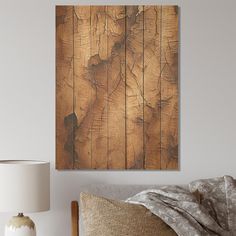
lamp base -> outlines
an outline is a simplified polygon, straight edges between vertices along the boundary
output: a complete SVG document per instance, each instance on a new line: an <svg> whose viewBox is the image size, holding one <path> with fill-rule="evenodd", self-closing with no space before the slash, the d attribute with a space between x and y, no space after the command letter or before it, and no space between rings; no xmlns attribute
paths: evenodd
<svg viewBox="0 0 236 236"><path fill-rule="evenodd" d="M6 224L5 229L5 236L36 236L35 224L34 223L29 217L25 216L21 213L17 215L19 216L15 216Z"/></svg>

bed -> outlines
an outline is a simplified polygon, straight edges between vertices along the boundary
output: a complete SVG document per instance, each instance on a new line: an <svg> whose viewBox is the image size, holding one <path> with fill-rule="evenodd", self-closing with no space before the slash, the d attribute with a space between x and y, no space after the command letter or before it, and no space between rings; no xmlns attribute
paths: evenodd
<svg viewBox="0 0 236 236"><path fill-rule="evenodd" d="M111 198L109 199L123 200L143 190L150 189L157 187L160 187L160 185L102 185L98 184L100 185L95 185L87 186L82 188L82 192L88 192L102 197ZM71 220L72 224L71 228L72 236L83 236L83 227L82 220L80 216L79 204L77 200L71 202ZM181 187L187 187L185 186L181 185L183 186Z"/></svg>
<svg viewBox="0 0 236 236"><path fill-rule="evenodd" d="M94 236L101 235L105 236L116 235L156 236L165 235L165 236L188 235L190 231L192 235L208 235L210 231L214 235L235 235L236 229L236 181L233 176L224 176L206 179L199 179L191 182L187 185L178 186L176 185L164 186L156 185L101 185L91 186L81 189L80 201L81 211L83 218L79 220L79 206L77 201L72 201L72 236L83 236L82 231L87 235ZM129 198L127 201L118 201Z"/></svg>

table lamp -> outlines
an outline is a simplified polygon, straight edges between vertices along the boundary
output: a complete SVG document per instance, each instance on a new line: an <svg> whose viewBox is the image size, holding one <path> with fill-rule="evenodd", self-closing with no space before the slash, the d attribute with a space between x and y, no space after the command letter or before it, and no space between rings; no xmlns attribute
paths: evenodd
<svg viewBox="0 0 236 236"><path fill-rule="evenodd" d="M28 217L22 213L28 213L45 211L49 210L50 206L50 164L47 162L39 161L7 160L2 160L0 163L0 212L11 212L18 213L18 215L13 217L6 225L5 230L5 236L36 236L36 231L34 222Z"/></svg>

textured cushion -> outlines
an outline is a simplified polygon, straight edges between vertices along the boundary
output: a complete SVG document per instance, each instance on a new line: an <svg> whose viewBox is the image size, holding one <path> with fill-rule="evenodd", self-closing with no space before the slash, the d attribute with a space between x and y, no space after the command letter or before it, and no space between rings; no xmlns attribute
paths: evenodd
<svg viewBox="0 0 236 236"><path fill-rule="evenodd" d="M80 200L80 207L82 215L82 219L84 226L84 236L121 236L125 235L132 236L176 236L177 234L166 224L159 218L151 213L151 212L142 206L137 205L114 200L107 199L90 194L85 193L81 193Z"/></svg>

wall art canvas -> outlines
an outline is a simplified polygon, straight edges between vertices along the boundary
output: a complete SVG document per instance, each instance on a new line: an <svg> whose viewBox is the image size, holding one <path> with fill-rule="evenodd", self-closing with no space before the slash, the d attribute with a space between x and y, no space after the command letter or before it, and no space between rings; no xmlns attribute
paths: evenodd
<svg viewBox="0 0 236 236"><path fill-rule="evenodd" d="M179 168L178 147L178 34L178 6L148 6L56 6L56 169L80 169L121 170L125 169L154 170L171 170Z"/></svg>

